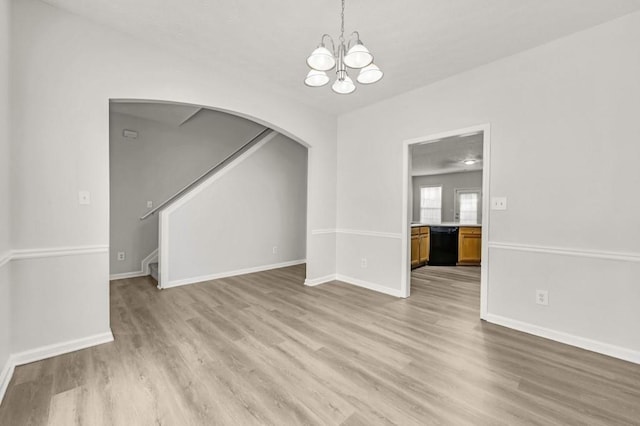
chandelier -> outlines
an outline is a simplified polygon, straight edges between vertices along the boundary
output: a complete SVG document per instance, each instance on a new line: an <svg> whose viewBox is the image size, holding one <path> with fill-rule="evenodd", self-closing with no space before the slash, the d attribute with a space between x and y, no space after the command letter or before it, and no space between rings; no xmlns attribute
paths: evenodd
<svg viewBox="0 0 640 426"><path fill-rule="evenodd" d="M347 72L347 68L359 69L360 71L356 79L360 84L371 84L380 80L383 76L383 72L373 62L373 56L361 41L359 33L355 30L350 36L347 44L345 47L344 28L344 18L345 0L342 0L341 31L337 52L334 41L330 35L323 34L319 45L307 59L307 64L311 68L305 79L305 85L312 87L320 87L325 85L331 80L326 72L336 67L336 79L331 89L338 94L350 94L357 88ZM331 43L331 51L324 45L327 38Z"/></svg>

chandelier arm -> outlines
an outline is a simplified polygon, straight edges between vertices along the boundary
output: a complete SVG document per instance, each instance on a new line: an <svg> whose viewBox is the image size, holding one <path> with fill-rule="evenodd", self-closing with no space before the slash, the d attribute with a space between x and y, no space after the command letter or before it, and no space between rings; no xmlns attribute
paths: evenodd
<svg viewBox="0 0 640 426"><path fill-rule="evenodd" d="M331 36L331 35L325 33L325 34L322 35L321 40L321 45L324 46L325 40L325 38L328 38L330 40L332 48L332 52L335 57L336 55L335 44L333 39Z"/></svg>
<svg viewBox="0 0 640 426"><path fill-rule="evenodd" d="M354 31L350 34L347 49L348 50L351 48L354 34L356 35L356 44L360 43L361 44L360 36L358 31Z"/></svg>

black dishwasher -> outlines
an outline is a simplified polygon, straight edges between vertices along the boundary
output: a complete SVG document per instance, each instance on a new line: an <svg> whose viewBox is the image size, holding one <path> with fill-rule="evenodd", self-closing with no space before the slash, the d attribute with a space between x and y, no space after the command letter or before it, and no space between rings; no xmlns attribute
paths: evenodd
<svg viewBox="0 0 640 426"><path fill-rule="evenodd" d="M430 226L430 251L428 264L435 266L454 266L457 264L458 256L458 227L440 226Z"/></svg>

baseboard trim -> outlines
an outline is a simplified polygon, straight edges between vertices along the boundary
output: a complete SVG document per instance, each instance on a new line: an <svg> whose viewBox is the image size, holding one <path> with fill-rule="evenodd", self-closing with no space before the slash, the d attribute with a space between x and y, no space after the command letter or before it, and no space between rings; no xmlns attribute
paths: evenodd
<svg viewBox="0 0 640 426"><path fill-rule="evenodd" d="M162 287L164 289L197 283L207 281L252 273L260 272L292 266L306 263L306 258L274 264L264 265L260 266L225 272L189 278L170 281Z"/></svg>
<svg viewBox="0 0 640 426"><path fill-rule="evenodd" d="M63 354L73 352L90 347L114 341L112 331L59 343L49 345L21 352L12 355L11 360L15 366L31 363Z"/></svg>
<svg viewBox="0 0 640 426"><path fill-rule="evenodd" d="M124 279L140 277L148 275L149 274L142 271L132 271L134 272L130 272L115 274L110 275L109 278L110 281Z"/></svg>
<svg viewBox="0 0 640 426"><path fill-rule="evenodd" d="M15 369L15 364L13 364L11 356L9 356L0 374L0 404L3 399Z"/></svg>
<svg viewBox="0 0 640 426"><path fill-rule="evenodd" d="M137 271L127 272L123 273L111 274L109 278L110 281L116 280L123 279L133 278L146 276L150 274L149 268L149 264L158 259L158 249L157 248L141 261L141 270Z"/></svg>
<svg viewBox="0 0 640 426"><path fill-rule="evenodd" d="M640 364L640 351L636 351L618 346L594 340L547 328L524 322L488 313L484 319L491 323L509 328L558 342L577 347L637 364Z"/></svg>
<svg viewBox="0 0 640 426"><path fill-rule="evenodd" d="M390 288L366 281L340 274L332 274L321 277L312 279L306 279L304 285L311 287L327 283L333 281L340 281L352 285L400 298L403 297L400 289L390 289Z"/></svg>
<svg viewBox="0 0 640 426"><path fill-rule="evenodd" d="M154 262L158 260L158 254L159 250L157 248L154 250L146 257L141 261L141 270L146 274L144 275L149 275L150 273L149 265Z"/></svg>
<svg viewBox="0 0 640 426"><path fill-rule="evenodd" d="M25 351L10 355L0 375L0 403L1 403L13 375L16 366L23 365L64 354L73 352L106 343L112 342L114 339L112 332L108 332L94 335L83 338L68 341L45 346Z"/></svg>
<svg viewBox="0 0 640 426"><path fill-rule="evenodd" d="M346 283L367 289L400 298L402 297L401 290L399 289L394 289L390 288L366 281L351 277L340 274L337 274L335 279Z"/></svg>
<svg viewBox="0 0 640 426"><path fill-rule="evenodd" d="M331 274L322 277L311 279L305 279L304 285L307 286L311 287L320 285L329 282L336 280L336 276L335 274Z"/></svg>

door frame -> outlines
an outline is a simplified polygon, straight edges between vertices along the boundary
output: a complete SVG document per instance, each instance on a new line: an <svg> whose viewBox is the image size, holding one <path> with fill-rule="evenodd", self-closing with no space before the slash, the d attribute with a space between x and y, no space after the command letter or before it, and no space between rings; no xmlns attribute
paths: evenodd
<svg viewBox="0 0 640 426"><path fill-rule="evenodd" d="M482 124L425 136L409 139L403 142L402 186L401 263L401 286L400 291L401 297L406 298L410 296L411 275L410 254L410 224L412 220L413 212L412 179L411 172L412 168L410 151L412 145L431 143L450 137L482 132L483 136L482 211L482 250L480 298L480 318L485 320L488 312L488 280L490 257L489 259L488 241L490 230L489 210L490 204L490 142L491 138L490 129L490 123Z"/></svg>

